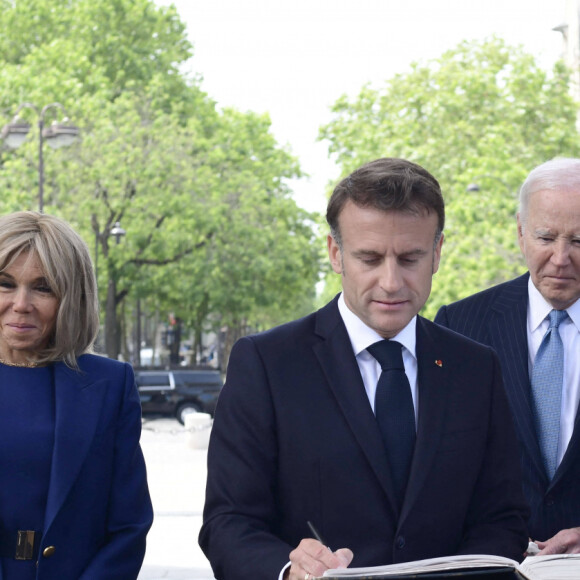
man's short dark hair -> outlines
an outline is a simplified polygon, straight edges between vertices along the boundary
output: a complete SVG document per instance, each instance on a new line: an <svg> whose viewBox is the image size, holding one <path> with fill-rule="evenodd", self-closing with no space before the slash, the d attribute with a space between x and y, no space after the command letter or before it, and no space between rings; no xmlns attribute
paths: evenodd
<svg viewBox="0 0 580 580"><path fill-rule="evenodd" d="M438 223L435 238L435 245L440 238L444 227L445 215L443 199L438 181L426 170L413 162L396 158L381 158L363 165L341 181L335 188L328 203L326 218L331 230L331 234L341 248L341 240L339 226L339 215L349 200L360 207L377 209L383 211L393 210L417 214L436 212Z"/></svg>

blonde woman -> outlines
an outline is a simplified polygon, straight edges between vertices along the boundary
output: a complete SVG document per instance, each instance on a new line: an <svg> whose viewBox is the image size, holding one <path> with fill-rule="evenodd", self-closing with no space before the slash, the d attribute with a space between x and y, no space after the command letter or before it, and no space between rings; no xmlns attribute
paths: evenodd
<svg viewBox="0 0 580 580"><path fill-rule="evenodd" d="M130 365L90 354L98 329L98 306L95 280L88 249L78 234L62 219L34 212L18 212L0 218L0 466L0 580L136 579L144 556L146 535L152 522L152 509L147 485L145 466L139 443L141 425L139 400Z"/></svg>

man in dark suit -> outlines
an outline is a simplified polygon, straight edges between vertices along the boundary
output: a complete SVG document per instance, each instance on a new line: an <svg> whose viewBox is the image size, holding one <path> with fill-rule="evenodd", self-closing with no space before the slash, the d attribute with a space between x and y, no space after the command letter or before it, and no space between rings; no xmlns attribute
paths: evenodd
<svg viewBox="0 0 580 580"><path fill-rule="evenodd" d="M521 559L527 543L524 521L527 513L521 487L516 441L495 352L417 316L430 293L432 274L437 271L443 239L444 207L438 182L424 169L401 159L380 159L359 168L337 186L328 204L328 251L333 270L341 275L343 292L316 313L261 334L240 339L232 350L225 384L217 406L208 455L207 493L200 542L219 580L308 580L330 568L385 564L453 554L486 553ZM397 361L378 363L383 346ZM312 539L309 521L316 527L326 543Z"/></svg>
<svg viewBox="0 0 580 580"><path fill-rule="evenodd" d="M514 418L519 442L525 494L531 507L529 533L544 554L580 551L580 430L578 408L580 387L580 159L554 159L532 170L521 188L517 227L520 246L530 273L440 309L434 321L495 349L500 357L506 391ZM560 342L561 354L558 371L554 365L549 368L547 384L539 382L541 343L552 341L552 336ZM546 410L551 411L553 451L549 448L543 416ZM548 318L556 315L561 319L555 336ZM554 388L554 399L549 392Z"/></svg>

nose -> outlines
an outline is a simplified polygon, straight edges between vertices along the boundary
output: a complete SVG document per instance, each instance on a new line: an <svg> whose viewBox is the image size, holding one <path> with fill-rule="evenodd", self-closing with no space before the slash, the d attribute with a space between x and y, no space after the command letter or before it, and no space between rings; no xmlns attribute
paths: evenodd
<svg viewBox="0 0 580 580"><path fill-rule="evenodd" d="M557 240L553 247L553 250L551 258L551 262L555 265L559 267L563 267L568 265L570 261L570 244L566 240Z"/></svg>
<svg viewBox="0 0 580 580"><path fill-rule="evenodd" d="M26 288L19 288L15 294L13 304L13 308L15 312L30 312L32 305L29 292Z"/></svg>
<svg viewBox="0 0 580 580"><path fill-rule="evenodd" d="M379 282L380 287L388 294L395 294L402 288L402 279L396 259L386 259L382 266Z"/></svg>

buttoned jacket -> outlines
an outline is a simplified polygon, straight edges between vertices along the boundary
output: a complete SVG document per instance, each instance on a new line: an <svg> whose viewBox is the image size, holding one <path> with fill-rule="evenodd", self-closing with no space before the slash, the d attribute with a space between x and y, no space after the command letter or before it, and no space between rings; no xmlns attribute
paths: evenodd
<svg viewBox="0 0 580 580"><path fill-rule="evenodd" d="M529 534L535 539L545 541L561 530L580 525L580 437L579 416L577 412L572 438L553 479L549 481L544 469L534 421L534 415L528 364L527 320L529 272L522 276L479 293L450 305L442 307L435 318L436 322L493 348L499 356L503 373L505 387L513 416L520 449L520 457L525 495L531 507Z"/></svg>
<svg viewBox="0 0 580 580"><path fill-rule="evenodd" d="M130 365L95 355L84 355L79 358L79 370L74 370L61 363L54 364L55 414L55 438L43 533L37 563L37 580L129 580L137 578L145 554L145 539L152 522L152 508L147 486L144 459L139 446L141 426L140 402Z"/></svg>
<svg viewBox="0 0 580 580"><path fill-rule="evenodd" d="M492 553L520 559L527 544L524 523L526 512L522 494L515 436L504 391L497 357L492 350L419 317L416 324L419 403L416 445L406 494L402 507L398 510L383 443L336 300L316 313L273 330L239 340L232 350L225 384L218 403L209 447L207 495L200 543L211 563L217 580L275 579L302 538L312 537L306 523L311 520L331 548L348 547L354 551L353 566L376 565L461 553Z"/></svg>

